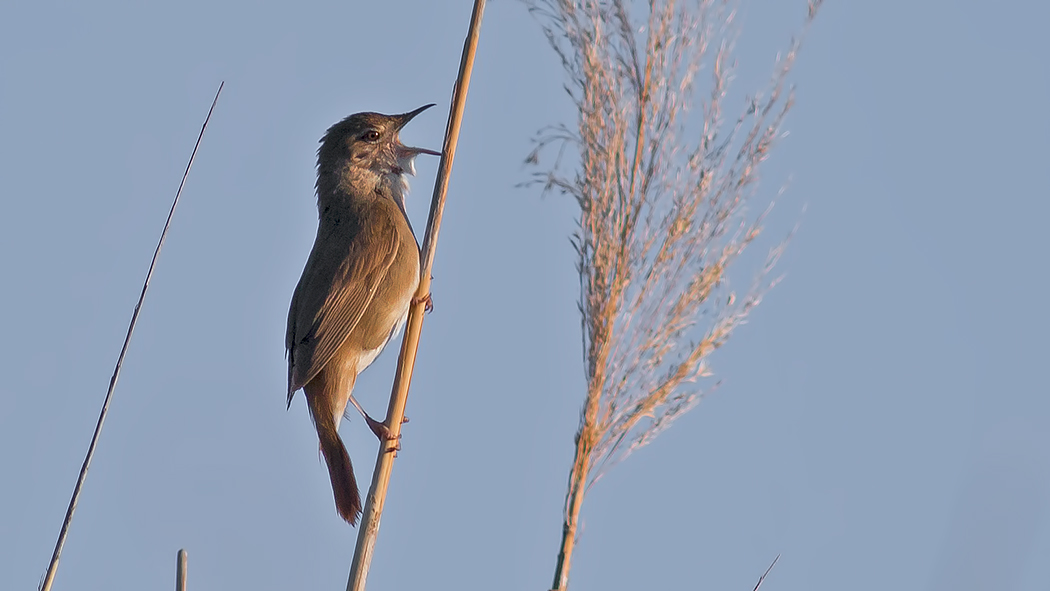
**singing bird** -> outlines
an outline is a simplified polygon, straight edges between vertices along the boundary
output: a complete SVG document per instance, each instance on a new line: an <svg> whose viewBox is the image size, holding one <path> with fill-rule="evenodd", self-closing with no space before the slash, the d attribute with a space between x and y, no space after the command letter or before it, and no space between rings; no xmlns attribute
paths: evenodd
<svg viewBox="0 0 1050 591"><path fill-rule="evenodd" d="M337 431L348 401L358 409L373 432L382 440L389 436L384 424L369 417L351 394L358 374L372 363L393 335L403 326L420 278L420 251L406 212L407 175L414 175L414 158L420 154L441 155L433 150L403 146L398 136L400 129L431 104L398 116L367 112L354 114L327 129L318 152L316 191L318 200L319 222L314 245L292 298L289 313L286 340L288 363L288 406L297 390L303 389L330 476L337 512L353 526L361 512L362 503L349 455Z"/></svg>

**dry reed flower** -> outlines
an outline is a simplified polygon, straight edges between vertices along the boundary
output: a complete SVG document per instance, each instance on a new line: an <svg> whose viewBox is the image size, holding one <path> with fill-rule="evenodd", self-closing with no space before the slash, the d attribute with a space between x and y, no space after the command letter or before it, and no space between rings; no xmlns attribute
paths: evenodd
<svg viewBox="0 0 1050 591"><path fill-rule="evenodd" d="M613 465L650 441L696 404L703 394L699 379L709 377L708 355L723 345L775 282L770 273L783 251L783 244L770 252L751 286L740 297L728 287L727 272L760 234L775 197L755 211L760 167L779 137L794 96L786 81L800 48L797 39L777 60L773 76L762 92L750 98L738 118L728 122L722 112L733 69L732 56L737 29L734 0L653 0L643 4L620 0L523 0L538 22L567 74L565 88L578 110L577 127L553 126L540 131L526 162L537 165L548 147L557 151L552 166L536 173L531 183L574 197L581 210L573 240L580 279L580 306L587 391L575 440L576 452L568 483L562 541L553 588L566 589L582 500L589 488ZM686 125L692 103L702 104L700 127ZM694 82L701 72L709 72L710 91L701 96ZM823 0L810 0L804 28L812 22ZM646 7L644 21L632 18L632 8Z"/></svg>

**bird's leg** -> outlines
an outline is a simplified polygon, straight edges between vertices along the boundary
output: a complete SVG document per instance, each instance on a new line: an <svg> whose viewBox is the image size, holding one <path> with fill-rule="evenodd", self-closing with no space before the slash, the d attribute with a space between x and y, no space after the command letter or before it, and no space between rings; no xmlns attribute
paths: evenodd
<svg viewBox="0 0 1050 591"><path fill-rule="evenodd" d="M377 429L385 430L388 434L388 430L383 423L374 419L364 411L361 405L350 395L350 401L366 421L373 433ZM407 416L403 416L401 423L404 424L410 422L410 418ZM349 411L345 411L344 416L349 420L351 417ZM373 425L378 425L378 427L373 428Z"/></svg>
<svg viewBox="0 0 1050 591"><path fill-rule="evenodd" d="M394 446L387 451L396 451L400 450L400 434L396 437L392 436L388 427L382 422L374 419L364 411L363 407L360 404L351 394L349 397L349 401L360 413L368 426L381 442L392 441L396 442ZM402 423L410 422L407 416L402 419Z"/></svg>
<svg viewBox="0 0 1050 591"><path fill-rule="evenodd" d="M351 393L349 397L349 401L358 411L362 416L370 429L381 441L392 439L388 429L383 422L375 420L367 413Z"/></svg>

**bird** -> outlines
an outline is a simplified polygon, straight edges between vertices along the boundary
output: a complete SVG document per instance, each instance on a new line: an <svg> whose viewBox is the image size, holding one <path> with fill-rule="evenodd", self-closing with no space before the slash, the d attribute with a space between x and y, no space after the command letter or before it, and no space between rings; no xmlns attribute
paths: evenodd
<svg viewBox="0 0 1050 591"><path fill-rule="evenodd" d="M373 112L356 113L331 126L322 137L318 151L316 191L319 221L315 241L290 302L286 339L289 409L295 392L302 388L329 473L338 515L354 526L363 508L350 457L337 431L349 401L357 408L374 434L382 440L390 439L386 425L371 418L351 394L358 374L370 365L404 324L420 279L420 250L406 211L407 175L415 175L414 158L420 154L442 155L434 150L404 146L399 139L399 131L418 114L435 105L429 104L404 114L386 115Z"/></svg>

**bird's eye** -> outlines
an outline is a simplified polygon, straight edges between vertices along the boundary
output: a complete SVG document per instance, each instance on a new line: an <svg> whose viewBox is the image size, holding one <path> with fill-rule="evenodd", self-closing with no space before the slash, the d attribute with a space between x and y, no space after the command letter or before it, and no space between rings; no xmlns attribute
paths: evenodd
<svg viewBox="0 0 1050 591"><path fill-rule="evenodd" d="M381 134L376 130L372 130L368 130L363 136L364 141L374 142L378 140Z"/></svg>

